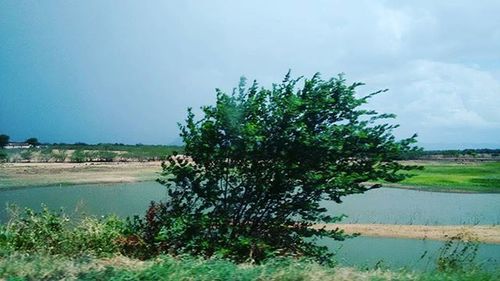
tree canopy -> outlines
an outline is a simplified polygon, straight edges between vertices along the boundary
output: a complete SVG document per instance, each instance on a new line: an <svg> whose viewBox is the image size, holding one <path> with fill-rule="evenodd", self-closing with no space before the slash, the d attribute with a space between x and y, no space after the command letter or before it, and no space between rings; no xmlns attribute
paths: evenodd
<svg viewBox="0 0 500 281"><path fill-rule="evenodd" d="M256 81L248 88L243 78L231 95L217 89L216 105L203 107L203 117L197 121L190 108L185 125L180 125L181 135L185 143L184 155L171 156L163 165L163 177L158 181L167 187L168 195L166 202L152 204L144 221L144 239L152 251L165 252L186 252L205 256L220 255L237 260L261 260L275 254L313 257L325 262L329 252L315 243L315 238L326 237L342 240L346 237L341 230L327 230L313 225L338 221L342 214L328 214L322 203L325 199L341 203L344 196L364 192L380 185L367 183L381 180L398 182L408 175L401 171L413 169L413 166L404 166L394 160L402 153L417 149L414 145L416 136L396 141L392 131L398 126L383 122L396 116L389 114L381 114L365 108L368 100L381 91L357 98L356 91L362 83L348 84L342 75L324 81L318 73L309 79L292 79L288 73L283 81L270 89L260 88Z"/></svg>
<svg viewBox="0 0 500 281"><path fill-rule="evenodd" d="M26 143L31 144L29 145L35 146L40 145L40 143L37 138L31 137L33 138L28 138L26 141Z"/></svg>
<svg viewBox="0 0 500 281"><path fill-rule="evenodd" d="M0 134L0 148L2 148L6 146L9 142L10 137L9 136L4 134Z"/></svg>

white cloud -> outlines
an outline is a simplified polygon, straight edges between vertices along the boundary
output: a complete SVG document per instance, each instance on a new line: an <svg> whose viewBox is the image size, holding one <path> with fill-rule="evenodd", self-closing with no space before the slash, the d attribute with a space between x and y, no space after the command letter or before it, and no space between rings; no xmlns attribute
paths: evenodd
<svg viewBox="0 0 500 281"><path fill-rule="evenodd" d="M375 99L373 105L385 112L389 111L398 114L397 122L401 124L405 133L412 131L418 132L425 142L455 142L457 138L478 142L482 140L497 141L493 139L499 137L497 133L500 129L500 80L490 72L466 65L425 60L415 60L407 63L402 66L384 73L366 78L369 84L391 88L388 93Z"/></svg>
<svg viewBox="0 0 500 281"><path fill-rule="evenodd" d="M500 81L494 78L490 73L462 65L428 61L419 61L414 63L415 67L414 72L418 80L409 84L407 90L416 94L423 93L423 98L416 97L414 101L403 107L409 109L414 107L425 112L428 126L441 126L464 127L472 126L489 128L500 126Z"/></svg>

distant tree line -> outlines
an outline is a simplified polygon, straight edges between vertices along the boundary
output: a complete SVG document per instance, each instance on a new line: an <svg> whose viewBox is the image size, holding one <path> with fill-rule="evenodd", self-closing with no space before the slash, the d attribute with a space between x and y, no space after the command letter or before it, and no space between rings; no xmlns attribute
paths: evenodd
<svg viewBox="0 0 500 281"><path fill-rule="evenodd" d="M184 147L178 146L152 145L147 145L139 144L131 145L120 143L110 143L88 144L81 142L70 144L63 143L45 144L41 147L37 138L31 138L25 141L33 146L28 149L6 149L0 148L0 162L73 162L77 163L88 162L98 162L137 161L141 162L148 161L161 161L166 160L168 156L176 152L182 153ZM6 146L9 142L9 137L3 137Z"/></svg>
<svg viewBox="0 0 500 281"><path fill-rule="evenodd" d="M401 160L415 160L431 158L439 157L446 158L474 157L482 156L487 157L495 158L500 156L500 149L484 149L473 149L451 150L418 150L406 152L401 153L398 158Z"/></svg>

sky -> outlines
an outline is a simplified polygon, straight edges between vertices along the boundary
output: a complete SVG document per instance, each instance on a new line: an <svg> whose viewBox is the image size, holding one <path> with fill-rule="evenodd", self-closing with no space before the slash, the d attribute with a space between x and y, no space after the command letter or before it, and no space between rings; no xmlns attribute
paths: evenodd
<svg viewBox="0 0 500 281"><path fill-rule="evenodd" d="M244 1L0 1L0 133L9 134L14 141L36 136L42 142L57 142L173 144L179 142L177 122L183 122L188 107L198 108L215 102L215 87L230 92L238 83L240 75L255 80L265 87L280 81L290 68L293 76L310 76L319 71L325 79L344 72L348 82L365 82L365 86L358 88L360 96L386 87L389 91L372 99L368 106L381 112L395 113L400 127L395 133L398 138L408 137L417 132L420 145L427 149L500 148L500 1Z"/></svg>

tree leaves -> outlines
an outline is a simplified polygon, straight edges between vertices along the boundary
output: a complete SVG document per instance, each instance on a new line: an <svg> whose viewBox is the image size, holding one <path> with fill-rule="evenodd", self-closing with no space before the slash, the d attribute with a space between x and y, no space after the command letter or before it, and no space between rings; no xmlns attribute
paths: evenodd
<svg viewBox="0 0 500 281"><path fill-rule="evenodd" d="M165 176L172 175L168 180L160 180L169 190L169 200L164 203L167 226L177 215L188 220L184 224L200 226L205 231L188 235L177 235L192 245L191 251L208 255L218 252L238 260L244 260L250 256L257 261L275 252L316 257L321 260L326 253L324 249L304 241L304 237L329 237L343 240L342 232L309 228L313 223L338 220L325 213L327 209L321 208L321 201L327 199L341 203L342 197L355 193L363 193L368 189L363 182L381 180L398 181L407 176L398 171L413 169L394 161L401 153L414 150L415 136L397 142L391 131L398 125L384 124L383 120L395 118L393 114L380 114L375 111L360 108L368 99L386 90L376 92L362 98L356 98L356 90L362 83L347 84L343 75L323 81L318 73L310 79L292 79L289 72L281 83L273 85L272 89L258 88L256 81L247 89L245 79L241 79L238 87L230 95L218 90L216 105L203 107L204 116L195 123L193 112L189 110L185 125L180 125L181 135L185 143L185 156L191 160L178 164L178 158L171 157L163 167ZM191 243L193 239L207 242L198 247ZM163 241L174 245L180 241Z"/></svg>

